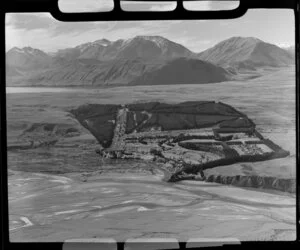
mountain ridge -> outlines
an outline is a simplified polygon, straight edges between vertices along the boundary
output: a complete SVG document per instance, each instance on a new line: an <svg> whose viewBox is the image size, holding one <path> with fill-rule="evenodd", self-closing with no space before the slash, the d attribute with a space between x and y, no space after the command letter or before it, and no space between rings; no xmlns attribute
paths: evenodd
<svg viewBox="0 0 300 250"><path fill-rule="evenodd" d="M232 67L240 69L243 68L252 70L253 68L262 67L280 67L289 65L293 63L293 58L286 51L279 47L273 44L267 43L257 38L251 37L240 37L236 36L222 41L218 43L212 47L198 54L198 58L215 64L224 67Z"/></svg>
<svg viewBox="0 0 300 250"><path fill-rule="evenodd" d="M127 40L119 39L115 41L110 41L106 39L102 39L87 43L81 44L72 48L68 48L61 50L57 51L55 57L63 57L68 56L72 59L85 58L91 58L101 60L110 60L123 58L127 58L127 59L139 57L143 58L147 60L156 58L171 59L177 57L193 56L193 52L181 45L160 36L136 36Z"/></svg>
<svg viewBox="0 0 300 250"><path fill-rule="evenodd" d="M233 80L240 70L246 70L254 72L261 67L279 67L288 65L294 62L293 57L285 50L254 37L234 37L227 39L200 53L195 53L179 44L160 36L136 36L129 39L120 39L113 41L103 38L91 42L80 44L74 47L63 49L49 55L41 50L28 47L19 48L15 47L6 53L7 77L9 84L40 85L59 86L60 84L75 85L109 86L114 85L143 85L193 83L207 83Z"/></svg>

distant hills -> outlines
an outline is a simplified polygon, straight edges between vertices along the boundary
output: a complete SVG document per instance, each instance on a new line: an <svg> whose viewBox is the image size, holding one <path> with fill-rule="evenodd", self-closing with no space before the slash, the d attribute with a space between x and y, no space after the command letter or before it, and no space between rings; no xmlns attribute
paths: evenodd
<svg viewBox="0 0 300 250"><path fill-rule="evenodd" d="M56 53L48 54L40 50L29 47L20 48L14 47L6 53L6 63L7 85L35 85L58 86L84 85L93 86L128 85L186 84L191 83L198 84L220 82L234 79L233 68L235 73L244 70L254 71L259 68L266 67L280 67L294 64L294 57L291 52L272 44L266 43L256 38L233 37L217 44L213 47L200 53L195 53L181 45L160 36L137 36L132 39L112 41L102 39L57 51Z"/></svg>
<svg viewBox="0 0 300 250"><path fill-rule="evenodd" d="M208 61L217 65L224 67L232 67L240 69L254 70L259 67L280 67L289 65L294 63L294 59L289 52L275 45L268 43L264 42L259 39L251 37L232 37L217 44L213 47L202 52L198 54L198 58L202 60Z"/></svg>
<svg viewBox="0 0 300 250"><path fill-rule="evenodd" d="M6 53L6 64L10 66L10 67L14 67L19 68L25 70L35 69L37 67L39 68L43 67L48 66L51 61L52 61L52 57L46 53L38 49L36 49L29 47L25 47L21 49L16 47L14 47Z"/></svg>

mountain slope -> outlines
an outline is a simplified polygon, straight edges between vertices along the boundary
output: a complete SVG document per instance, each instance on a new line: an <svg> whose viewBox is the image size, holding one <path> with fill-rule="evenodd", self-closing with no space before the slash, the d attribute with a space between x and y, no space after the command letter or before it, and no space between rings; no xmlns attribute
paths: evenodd
<svg viewBox="0 0 300 250"><path fill-rule="evenodd" d="M144 74L134 80L129 84L136 85L151 85L174 84L195 84L220 82L230 80L231 78L230 74L222 68L201 60L185 58L179 58L171 61L163 65L159 68L156 68L151 71Z"/></svg>
<svg viewBox="0 0 300 250"><path fill-rule="evenodd" d="M208 61L223 67L234 67L242 69L254 69L258 67L263 67L267 66L272 67L279 67L288 65L293 64L293 57L286 51L277 46L272 44L266 43L256 38L250 37L232 37L217 44L213 47L202 52L197 55L199 59Z"/></svg>
<svg viewBox="0 0 300 250"><path fill-rule="evenodd" d="M189 84L197 84L218 82L230 80L231 76L227 71L220 67L214 65L210 63L195 59L179 58L167 61L147 62L140 59L104 61L105 62L89 59L78 59L66 63L62 61L60 66L51 68L47 70L38 71L26 77L22 76L23 81L30 85L39 85L64 86L79 85L96 86L119 85L136 85Z"/></svg>
<svg viewBox="0 0 300 250"><path fill-rule="evenodd" d="M146 63L138 59L132 60L121 60L103 61L103 62L93 59L77 59L70 61L59 61L61 65L47 69L49 70L38 71L33 74L31 74L26 78L26 82L31 85L50 85L54 86L71 85L86 85L90 86L92 85L96 86L111 85L126 85L138 76L142 75L147 71L153 68L160 66L160 63Z"/></svg>
<svg viewBox="0 0 300 250"><path fill-rule="evenodd" d="M178 57L186 57L195 56L193 52L181 45L159 36L137 36L131 39L123 40L122 39L112 42L106 39L98 40L90 43L86 43L75 47L62 50L58 51L56 55L58 57L62 57L67 58L71 60L83 58L88 59L106 60L123 59L130 59L141 58L145 60L158 59L170 59Z"/></svg>
<svg viewBox="0 0 300 250"><path fill-rule="evenodd" d="M11 77L21 76L23 74L18 69L17 67L9 66L10 65L6 66L6 76Z"/></svg>
<svg viewBox="0 0 300 250"><path fill-rule="evenodd" d="M6 64L12 67L22 68L26 70L30 70L35 69L42 68L46 66L50 63L52 59L51 56L40 50L29 47L19 48L15 47L11 49L6 53Z"/></svg>
<svg viewBox="0 0 300 250"><path fill-rule="evenodd" d="M119 58L133 58L156 59L171 59L181 57L189 57L194 56L193 52L192 52L183 46L174 42L169 41L169 40L159 36L138 36L131 39L124 41L117 56Z"/></svg>
<svg viewBox="0 0 300 250"><path fill-rule="evenodd" d="M89 42L87 43L81 44L73 48L69 48L60 50L55 54L55 57L63 58L69 60L74 60L79 58L94 59L99 59L98 57L100 56L102 51L108 46L111 45L112 42L106 39L101 39L93 42Z"/></svg>

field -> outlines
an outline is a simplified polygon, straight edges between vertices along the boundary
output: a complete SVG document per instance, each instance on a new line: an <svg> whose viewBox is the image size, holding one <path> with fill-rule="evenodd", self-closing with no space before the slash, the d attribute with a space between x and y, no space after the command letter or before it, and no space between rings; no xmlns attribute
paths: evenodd
<svg viewBox="0 0 300 250"><path fill-rule="evenodd" d="M295 155L295 68L287 68L277 71L270 71L261 77L250 80L199 85L166 85L121 87L98 89L60 89L50 92L42 88L33 93L7 93L7 119L9 184L11 236L12 241L53 241L82 237L88 238L113 235L117 240L127 237L172 237L183 239L200 235L204 237L235 237L244 240L292 239L295 235L295 195L276 191L226 186L214 183L188 182L169 184L161 182L163 172L152 163L148 164L137 161L101 160L95 151L99 146L95 138L70 115L69 111L83 104L123 104L154 101L173 103L188 101L221 101L246 114L257 125L256 129L264 136L290 152L289 157L260 162L235 164L205 170L205 175L222 176L262 176L286 179L295 179L296 164ZM125 223L130 223L129 232L124 232ZM84 222L90 229L77 228ZM195 199L203 202L193 203ZM167 190L159 192L162 187ZM83 204L75 206L75 202ZM74 191L79 199L74 197ZM180 189L184 190L177 195Z"/></svg>

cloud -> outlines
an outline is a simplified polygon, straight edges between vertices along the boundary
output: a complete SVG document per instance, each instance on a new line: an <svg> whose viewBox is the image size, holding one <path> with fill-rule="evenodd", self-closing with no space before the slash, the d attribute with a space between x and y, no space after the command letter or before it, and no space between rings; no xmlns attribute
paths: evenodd
<svg viewBox="0 0 300 250"><path fill-rule="evenodd" d="M168 35L168 30L178 27L182 21L129 21L119 22L115 21L109 22L62 22L55 19L49 14L45 13L44 14L30 13L25 14L15 13L11 13L7 15L6 22L6 43L7 49L15 46L19 47L30 46L44 50L51 51L68 47L73 47L79 44L103 38L114 40L131 38L131 37L139 35Z"/></svg>
<svg viewBox="0 0 300 250"><path fill-rule="evenodd" d="M184 8L188 10L201 10L205 11L210 10L229 10L237 8L239 5L239 1L222 1L218 0L220 1L184 1L183 4Z"/></svg>
<svg viewBox="0 0 300 250"><path fill-rule="evenodd" d="M38 14L30 14L20 13L16 14L15 13L11 14L6 14L6 25L17 29L33 30L36 29L48 28L52 25L53 21L51 20L51 16L49 13L48 15L45 13L41 15L40 13Z"/></svg>
<svg viewBox="0 0 300 250"><path fill-rule="evenodd" d="M210 8L212 10L229 10L234 9L238 7L240 3L239 1L211 1Z"/></svg>
<svg viewBox="0 0 300 250"><path fill-rule="evenodd" d="M114 6L113 0L58 0L59 7L62 12L87 12L108 11L112 10ZM172 2L142 2L142 0L139 2L129 2L121 0L121 6L123 10L130 11L139 11L137 10L146 11L167 11L175 9L176 5L177 5L176 1ZM233 9L239 5L239 1L218 1L214 0L208 1L199 1L183 1L184 7L188 10L210 10Z"/></svg>
<svg viewBox="0 0 300 250"><path fill-rule="evenodd" d="M177 3L176 2L172 3L174 2L169 2L171 3L153 5L150 9L150 10L155 11L170 11L175 9L177 5Z"/></svg>
<svg viewBox="0 0 300 250"><path fill-rule="evenodd" d="M210 39L200 39L196 36L194 37L177 38L175 37L171 40L175 42L176 42L186 47L192 51L198 53L214 45L215 41Z"/></svg>
<svg viewBox="0 0 300 250"><path fill-rule="evenodd" d="M99 27L99 22L78 22L74 23L68 22L61 22L55 19L48 13L10 13L6 15L6 30L12 30L26 31L30 32L34 30L43 30L48 33L49 36L56 36L62 33L68 34L72 34L94 29L94 28ZM103 24L104 27L109 25L107 24Z"/></svg>
<svg viewBox="0 0 300 250"><path fill-rule="evenodd" d="M174 10L176 7L177 3L175 2L132 2L123 1L121 0L121 8L126 11L167 11Z"/></svg>
<svg viewBox="0 0 300 250"><path fill-rule="evenodd" d="M183 4L184 8L188 10L210 10L211 8L211 1L184 1Z"/></svg>
<svg viewBox="0 0 300 250"><path fill-rule="evenodd" d="M151 34L156 35L161 34L165 32L172 32L172 29L180 29L182 25L183 21L177 20L175 21L128 21L116 22L114 26L104 34L106 34L106 36L115 36L120 38L124 38L131 37L135 34L136 35L147 35Z"/></svg>
<svg viewBox="0 0 300 250"><path fill-rule="evenodd" d="M55 36L63 34L67 34L72 35L82 33L87 31L91 31L97 27L97 23L93 22L77 22L75 26L74 23L64 22L62 22L57 25L53 26L54 27L50 30L49 31L49 35L51 36Z"/></svg>
<svg viewBox="0 0 300 250"><path fill-rule="evenodd" d="M114 5L113 0L59 0L59 7L62 12L90 12L105 11L109 11L113 9ZM176 1L172 2L142 2L142 0L139 2L129 2L121 0L121 8L126 11L166 11L175 9L176 5Z"/></svg>
<svg viewBox="0 0 300 250"><path fill-rule="evenodd" d="M114 6L113 0L59 0L59 7L62 12L87 12L108 11L112 10ZM176 1L172 2L141 2L129 2L121 0L121 6L123 10L130 11L148 11L167 11L174 10L177 4ZM188 10L211 10L230 9L234 9L239 5L239 1L184 1L183 3L185 8Z"/></svg>
<svg viewBox="0 0 300 250"><path fill-rule="evenodd" d="M50 50L57 48L62 48L75 43L70 39L76 37L75 41L84 41L84 37L94 37L87 34L95 32L104 33L114 27L114 22L78 22L74 23L70 22L61 22L55 19L48 13L10 13L6 15L6 24L5 28L6 32L6 44L7 48L13 47L15 46L22 47L26 45L40 48ZM60 41L58 43L54 40Z"/></svg>
<svg viewBox="0 0 300 250"><path fill-rule="evenodd" d="M59 8L62 12L68 13L69 12L92 12L103 11L101 12L107 11L111 11L114 7L114 5L113 0L59 0L58 4Z"/></svg>

